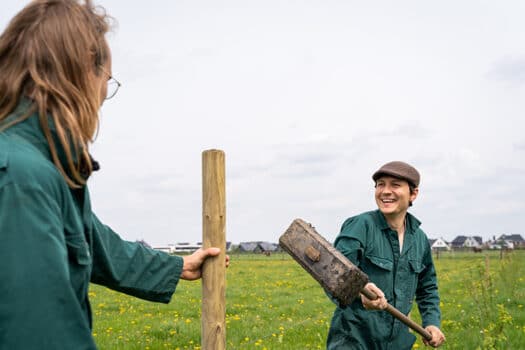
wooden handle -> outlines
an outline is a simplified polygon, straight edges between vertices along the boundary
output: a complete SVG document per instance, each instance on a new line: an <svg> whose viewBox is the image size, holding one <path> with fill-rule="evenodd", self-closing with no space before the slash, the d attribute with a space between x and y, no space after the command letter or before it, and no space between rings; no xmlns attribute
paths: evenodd
<svg viewBox="0 0 525 350"><path fill-rule="evenodd" d="M393 316L405 324L412 329L417 332L427 340L430 341L432 338L431 334L426 330L416 323L390 304L387 304L387 306L384 310L388 312ZM365 288L360 291L365 297L371 300L375 300L379 297L374 293Z"/></svg>
<svg viewBox="0 0 525 350"><path fill-rule="evenodd" d="M226 223L225 212L225 156L223 151L217 150L209 150L202 153L203 207L203 248L216 247L222 249L218 256L206 259L202 267L202 315L201 319L202 333L201 345L203 350L222 350L226 348L225 309L225 257L226 253L225 230Z"/></svg>

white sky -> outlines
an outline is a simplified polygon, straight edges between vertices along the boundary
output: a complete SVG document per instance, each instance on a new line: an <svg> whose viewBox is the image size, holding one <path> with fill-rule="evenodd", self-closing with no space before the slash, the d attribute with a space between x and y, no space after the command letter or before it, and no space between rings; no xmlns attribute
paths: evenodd
<svg viewBox="0 0 525 350"><path fill-rule="evenodd" d="M332 241L346 218L374 208L372 172L390 160L406 160L422 172L420 195L411 210L423 223L422 227L430 238L452 239L457 235L479 235L486 239L503 234L523 233L525 170L525 123L522 116L525 109L525 3L521 1L321 1L258 0L220 1L203 0L134 2L121 0L99 1L118 22L118 28L108 37L113 53L113 75L123 84L116 97L102 107L100 133L91 151L103 168L89 182L94 209L101 219L128 240L143 239L153 245L201 241L201 152L215 147L226 152L227 216L227 240L234 242L261 240L276 242L295 217L311 222L323 236ZM2 0L0 28L24 5L20 0Z"/></svg>

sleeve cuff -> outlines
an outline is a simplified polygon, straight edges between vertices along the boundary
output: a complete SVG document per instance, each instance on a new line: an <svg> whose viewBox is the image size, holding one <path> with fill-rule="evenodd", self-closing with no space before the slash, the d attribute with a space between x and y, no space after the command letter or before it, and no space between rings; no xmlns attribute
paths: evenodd
<svg viewBox="0 0 525 350"><path fill-rule="evenodd" d="M182 257L178 256L170 256L170 261L173 265L170 273L170 277L167 284L167 294L169 295L164 302L169 303L173 294L174 293L179 282L183 267L184 262Z"/></svg>
<svg viewBox="0 0 525 350"><path fill-rule="evenodd" d="M423 328L425 328L430 325L436 326L437 327L441 329L441 323L439 318L430 318L423 320Z"/></svg>

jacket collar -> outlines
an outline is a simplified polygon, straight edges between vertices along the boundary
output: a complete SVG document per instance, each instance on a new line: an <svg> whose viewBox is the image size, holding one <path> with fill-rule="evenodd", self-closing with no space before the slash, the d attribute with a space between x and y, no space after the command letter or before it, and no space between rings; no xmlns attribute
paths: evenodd
<svg viewBox="0 0 525 350"><path fill-rule="evenodd" d="M410 213L407 212L406 217L406 221L405 234L407 233L414 234L421 224L421 222L414 216ZM389 229L389 226L386 220L386 219L379 209L377 209L373 212L374 214L374 218L376 222L381 230L385 230Z"/></svg>
<svg viewBox="0 0 525 350"><path fill-rule="evenodd" d="M41 129L37 111L25 120L10 127L5 132L9 134L14 134L23 139L34 147L48 159L52 161L49 145L45 136ZM8 121L17 119L25 113L32 107L33 101L27 98L22 98L18 106L5 121ZM67 172L68 167L65 152L56 134L56 130L51 120L49 122L50 130L56 146L58 156L66 171ZM92 162L93 171L96 171L100 169L100 164L89 155ZM87 180L88 176L87 171L81 171L81 175Z"/></svg>

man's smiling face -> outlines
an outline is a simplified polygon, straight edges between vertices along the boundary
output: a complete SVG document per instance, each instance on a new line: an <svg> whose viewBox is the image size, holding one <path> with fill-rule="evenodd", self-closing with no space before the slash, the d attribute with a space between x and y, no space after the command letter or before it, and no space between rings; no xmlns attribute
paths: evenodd
<svg viewBox="0 0 525 350"><path fill-rule="evenodd" d="M376 180L375 191L375 199L379 209L386 217L394 217L400 214L405 214L411 204L409 203L414 201L418 193L418 189L416 188L411 192L409 185L407 181L389 176L383 176Z"/></svg>

